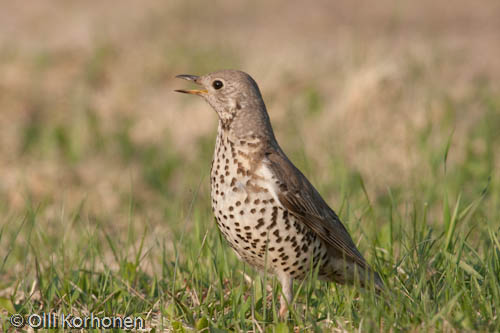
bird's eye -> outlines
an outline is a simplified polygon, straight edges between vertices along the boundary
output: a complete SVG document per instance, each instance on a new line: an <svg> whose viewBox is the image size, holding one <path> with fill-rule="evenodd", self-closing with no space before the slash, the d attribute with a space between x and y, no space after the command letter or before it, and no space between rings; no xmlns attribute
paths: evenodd
<svg viewBox="0 0 500 333"><path fill-rule="evenodd" d="M222 88L223 86L223 85L222 81L218 80L215 80L212 85L214 88L214 89L218 90Z"/></svg>

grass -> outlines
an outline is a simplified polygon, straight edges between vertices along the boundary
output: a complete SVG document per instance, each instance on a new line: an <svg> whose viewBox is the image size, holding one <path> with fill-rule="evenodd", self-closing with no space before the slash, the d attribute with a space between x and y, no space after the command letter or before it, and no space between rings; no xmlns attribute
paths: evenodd
<svg viewBox="0 0 500 333"><path fill-rule="evenodd" d="M320 331L500 331L500 283L500 117L499 72L482 65L496 63L493 25L470 25L464 40L452 33L457 29L450 15L443 27L433 21L433 9L414 17L411 3L392 11L368 14L344 3L337 9L360 24L353 34L342 22L338 31L331 19L329 7L310 7L311 12L287 4L282 29L268 26L265 19L242 21L236 18L268 13L258 7L234 5L226 27L216 6L199 10L199 5L177 4L156 10L130 3L128 8L103 7L85 11L73 6L63 13L74 25L58 25L58 10L47 5L39 31L18 30L20 36L0 45L0 109L0 290L0 331L14 331L9 321L10 314L55 313L61 314L141 317L152 331L250 331L261 332ZM215 114L201 101L173 95L173 76L184 72L196 74L223 67L240 67L254 74L262 89L277 136L287 154L308 177L341 218L370 264L382 275L388 291L382 296L358 288L317 281L314 269L306 280L294 282L295 297L288 320L283 323L276 318L280 288L274 276L258 273L238 260L218 231L210 207L208 176L215 136ZM77 24L88 21L97 30L82 42ZM425 32L428 25L433 36L415 34L405 23L408 19ZM457 7L466 22L476 9L464 3ZM14 41L49 39L53 42L30 47ZM289 24L299 17L316 22L299 29ZM28 22L38 22L35 14L17 10ZM280 31L293 31L292 44L285 43ZM335 53L324 51L334 37ZM497 22L484 11L477 17ZM389 16L392 33L382 24ZM202 38L197 26L207 27ZM492 52L479 52L487 44ZM390 48L393 55L379 52ZM249 30L257 37L247 39ZM107 30L114 23L121 28Z"/></svg>
<svg viewBox="0 0 500 333"><path fill-rule="evenodd" d="M333 184L321 184L327 192L341 190L341 200L336 207L362 250L384 278L388 291L382 298L371 292L317 281L312 271L309 279L295 285L296 295L289 320L281 323L275 314L280 287L272 276L261 276L237 260L215 227L209 206L206 172L200 175L197 165L208 166L210 157L207 153L198 160L189 162L171 154L165 144L144 147L134 146L125 127L98 140L117 146L125 163L135 161L143 166L142 180L160 200L159 209L171 232L161 234L146 220L137 220L144 204L134 197L133 187L125 195L122 206L125 221L118 222L111 216L93 216L85 213L86 200L81 200L75 209L67 211L63 203L51 218L46 218L47 201L32 202L27 192L24 212L7 214L0 230L2 289L9 291L1 299L3 331L9 329L6 312L24 314L48 312L103 315L141 316L150 327L189 331L194 330L291 331L295 329L317 331L336 329L349 331L410 330L478 330L495 331L499 329L500 279L499 179L492 169L483 170L483 163L493 160L494 148L488 148L479 156L470 151L462 164L446 167L447 156L452 153L453 134L443 143L440 156L426 151L430 163L437 159L436 171L416 189L389 189L380 199L369 198L360 175L350 173L341 161L331 160L331 173L337 175ZM61 158L69 163L76 157L67 153L71 144L72 132L62 135L57 127L46 144L62 153ZM472 131L469 136L487 141L495 131L489 129L496 114L486 113L481 123L486 129ZM183 170L182 182L190 190L179 196L164 186L179 169ZM45 136L47 130L30 123L25 129L25 136ZM93 152L106 155L106 149L91 148ZM403 199L405 190L412 194L412 200ZM24 149L39 149L30 142ZM210 139L198 143L205 149ZM20 266L15 274L10 269Z"/></svg>

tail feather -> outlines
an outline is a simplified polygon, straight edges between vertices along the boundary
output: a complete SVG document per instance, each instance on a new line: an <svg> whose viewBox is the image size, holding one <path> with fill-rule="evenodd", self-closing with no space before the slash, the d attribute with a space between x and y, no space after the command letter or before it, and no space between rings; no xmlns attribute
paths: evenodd
<svg viewBox="0 0 500 333"><path fill-rule="evenodd" d="M385 288L384 284L380 276L376 271L372 271L374 287L375 287L377 293L379 293L386 289Z"/></svg>

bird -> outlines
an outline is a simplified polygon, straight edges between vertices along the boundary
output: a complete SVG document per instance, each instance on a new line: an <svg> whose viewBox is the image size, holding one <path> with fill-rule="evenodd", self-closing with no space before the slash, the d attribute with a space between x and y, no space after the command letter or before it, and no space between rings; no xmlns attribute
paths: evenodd
<svg viewBox="0 0 500 333"><path fill-rule="evenodd" d="M303 173L290 161L277 142L264 101L257 83L250 75L242 71L225 69L199 76L184 74L175 77L193 82L203 88L194 90L179 89L174 91L202 97L215 111L218 117L218 128L210 174L211 192L211 206L219 229L239 259L259 270L268 272L276 276L281 285L279 317L285 318L293 298L293 279L303 280L311 270L317 268L319 279L342 284L354 284L356 280L363 287L374 286L376 291L384 290L384 285L378 273L371 268L357 248L347 230L338 217Z"/></svg>

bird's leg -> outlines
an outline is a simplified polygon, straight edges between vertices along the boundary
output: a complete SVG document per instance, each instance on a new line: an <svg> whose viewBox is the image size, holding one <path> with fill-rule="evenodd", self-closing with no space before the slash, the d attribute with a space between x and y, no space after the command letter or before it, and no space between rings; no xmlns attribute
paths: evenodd
<svg viewBox="0 0 500 333"><path fill-rule="evenodd" d="M280 297L280 304L279 317L283 320L285 319L288 311L288 305L292 303L293 297L293 280L291 276L284 274L279 274L278 278L281 284L282 289L282 293Z"/></svg>

